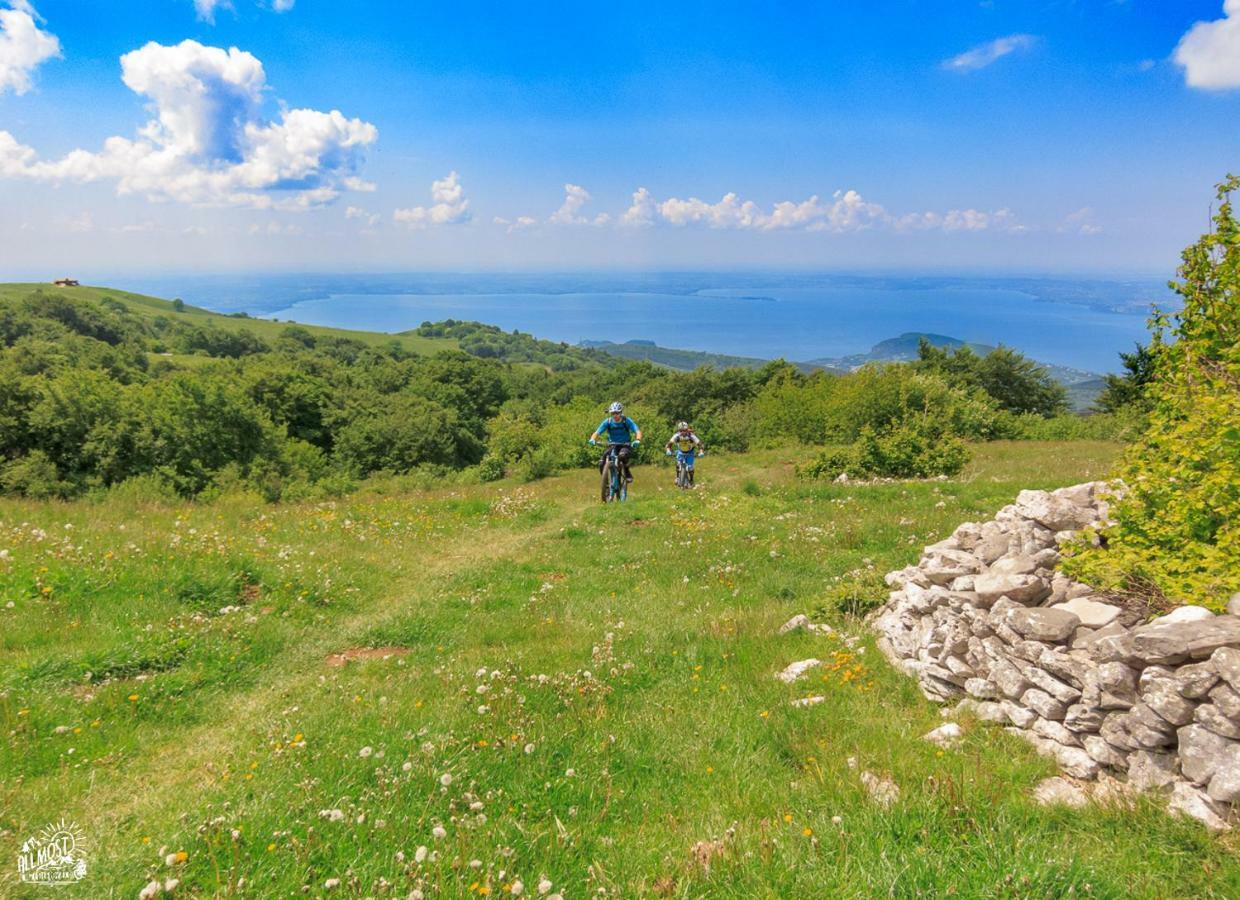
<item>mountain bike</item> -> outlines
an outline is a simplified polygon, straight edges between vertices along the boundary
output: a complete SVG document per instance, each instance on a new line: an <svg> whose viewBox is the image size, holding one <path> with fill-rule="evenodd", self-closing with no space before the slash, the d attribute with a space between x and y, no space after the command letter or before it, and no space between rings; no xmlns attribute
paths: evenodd
<svg viewBox="0 0 1240 900"><path fill-rule="evenodd" d="M624 502L627 498L627 483L624 476L624 470L619 458L619 448L626 445L609 443L604 456L601 477L601 498L604 503L615 501Z"/></svg>
<svg viewBox="0 0 1240 900"><path fill-rule="evenodd" d="M682 489L692 489L694 486L694 468L687 465L686 460L683 453L675 452L676 468L676 473L675 482L676 486ZM704 455L704 451L698 451L698 456Z"/></svg>

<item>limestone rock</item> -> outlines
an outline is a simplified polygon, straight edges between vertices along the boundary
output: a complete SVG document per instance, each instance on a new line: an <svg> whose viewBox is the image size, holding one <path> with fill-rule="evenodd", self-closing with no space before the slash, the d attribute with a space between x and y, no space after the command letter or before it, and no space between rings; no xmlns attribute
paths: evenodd
<svg viewBox="0 0 1240 900"><path fill-rule="evenodd" d="M1089 673L1093 667L1089 660L1081 656L1055 649L1048 648L1040 656L1037 662L1040 667L1066 683L1078 689L1083 690Z"/></svg>
<svg viewBox="0 0 1240 900"><path fill-rule="evenodd" d="M1024 490L1018 495L1015 506L1018 513L1025 518L1033 520L1053 532L1082 529L1095 523L1098 519L1098 513L1087 501L1079 505L1067 496L1041 491Z"/></svg>
<svg viewBox="0 0 1240 900"><path fill-rule="evenodd" d="M1237 759L1240 752L1240 744L1219 735L1199 724L1192 724L1178 730L1178 748L1181 770L1186 778L1195 783L1205 785L1231 760Z"/></svg>
<svg viewBox="0 0 1240 900"><path fill-rule="evenodd" d="M1162 789L1170 785L1176 780L1178 766L1174 755L1167 753L1158 753L1141 750L1134 752L1128 757L1129 772L1129 782L1136 788L1141 791Z"/></svg>
<svg viewBox="0 0 1240 900"><path fill-rule="evenodd" d="M1026 554L1019 553L1002 557L991 564L988 571L992 574L1003 575L1020 575L1033 574L1037 570L1038 565L1034 558Z"/></svg>
<svg viewBox="0 0 1240 900"><path fill-rule="evenodd" d="M1080 740L1069 730L1059 722L1039 717L1033 724L1032 731L1040 736L1066 746L1080 746Z"/></svg>
<svg viewBox="0 0 1240 900"><path fill-rule="evenodd" d="M1098 732L1105 715L1100 708L1079 704L1074 704L1067 709L1064 720L1064 726L1074 732Z"/></svg>
<svg viewBox="0 0 1240 900"><path fill-rule="evenodd" d="M1033 797L1038 804L1043 806L1054 805L1063 805L1072 808L1081 808L1087 805L1088 797L1084 790L1068 780L1058 776L1045 779L1036 786L1033 792Z"/></svg>
<svg viewBox="0 0 1240 900"><path fill-rule="evenodd" d="M810 620L808 616L804 614L799 614L794 616L779 628L778 634L783 635L797 631L803 630L810 624Z"/></svg>
<svg viewBox="0 0 1240 900"><path fill-rule="evenodd" d="M1240 646L1240 617L1230 616L1220 616L1203 620L1144 626L1132 632L1132 653L1135 658L1147 664L1162 664L1175 663L1190 659L1206 659L1219 648Z"/></svg>
<svg viewBox="0 0 1240 900"><path fill-rule="evenodd" d="M1088 597L1079 597L1049 608L1064 610L1077 616L1083 626L1096 629L1109 625L1117 619L1121 611L1119 607Z"/></svg>
<svg viewBox="0 0 1240 900"><path fill-rule="evenodd" d="M995 700L1000 699L1001 695L998 689L991 681L981 678L974 677L966 680L964 687L966 692L971 696L983 700Z"/></svg>
<svg viewBox="0 0 1240 900"><path fill-rule="evenodd" d="M1213 702L1224 716L1234 721L1240 720L1240 695L1229 684L1220 684L1211 690L1208 695L1209 700Z"/></svg>
<svg viewBox="0 0 1240 900"><path fill-rule="evenodd" d="M1148 625L1161 625L1188 622L1209 620L1214 618L1214 613L1204 607L1192 605L1186 605L1177 608L1171 612L1150 621Z"/></svg>
<svg viewBox="0 0 1240 900"><path fill-rule="evenodd" d="M1209 830L1213 832L1228 831L1229 827L1219 814L1217 806L1207 795L1184 782L1175 782L1168 804L1168 811L1174 815L1182 815L1199 821Z"/></svg>
<svg viewBox="0 0 1240 900"><path fill-rule="evenodd" d="M860 779L870 797L875 803L884 808L888 808L898 801L900 794L899 787L888 777L879 777L868 771L863 771L860 775Z"/></svg>
<svg viewBox="0 0 1240 900"><path fill-rule="evenodd" d="M1005 614L1005 621L1013 630L1024 637L1039 641L1052 642L1062 641L1070 637L1080 623L1079 618L1074 614L1061 608L1021 608L1011 610Z"/></svg>
<svg viewBox="0 0 1240 900"><path fill-rule="evenodd" d="M1093 759L1102 764L1116 769L1123 770L1127 769L1128 765L1129 754L1115 748L1099 735L1090 734L1083 737L1082 742L1086 751Z"/></svg>
<svg viewBox="0 0 1240 900"><path fill-rule="evenodd" d="M999 598L1005 596L1019 603L1036 603L1050 594L1050 585L1043 579L1033 574L1010 575L987 573L974 577L974 590L982 601L993 602Z"/></svg>
<svg viewBox="0 0 1240 900"><path fill-rule="evenodd" d="M1194 720L1219 735L1233 739L1240 739L1240 724L1226 717L1215 704L1202 704L1195 709Z"/></svg>
<svg viewBox="0 0 1240 900"><path fill-rule="evenodd" d="M1068 705L1038 688L1030 688L1020 698L1021 704L1035 711L1044 718L1058 721L1064 719Z"/></svg>
<svg viewBox="0 0 1240 900"><path fill-rule="evenodd" d="M1210 658L1208 664L1215 673L1235 690L1240 691L1240 650L1232 647L1225 647L1215 651Z"/></svg>
<svg viewBox="0 0 1240 900"><path fill-rule="evenodd" d="M927 547L919 566L933 584L948 585L958 577L975 574L981 571L982 562L968 552L952 549L934 549Z"/></svg>
<svg viewBox="0 0 1240 900"><path fill-rule="evenodd" d="M1181 696L1176 688L1175 682L1170 680L1160 680L1141 695L1141 701L1166 721L1175 726L1183 726L1193 721L1195 704Z"/></svg>
<svg viewBox="0 0 1240 900"><path fill-rule="evenodd" d="M811 658L790 663L786 668L776 675L778 679L787 684L791 684L803 676L805 672L817 666L821 665L821 661L815 658Z"/></svg>
<svg viewBox="0 0 1240 900"><path fill-rule="evenodd" d="M1037 713L1030 710L1011 700L1004 699L1000 704L1004 712L1013 725L1021 729L1026 729L1031 727L1038 717Z"/></svg>
<svg viewBox="0 0 1240 900"><path fill-rule="evenodd" d="M1217 650L1208 662L1185 665L1177 669L1172 681L1179 694L1186 699L1199 699L1206 696L1221 680L1215 668L1213 660L1221 654L1232 652L1240 653L1229 648Z"/></svg>
<svg viewBox="0 0 1240 900"><path fill-rule="evenodd" d="M1207 788L1208 795L1213 799L1221 802L1234 803L1240 800L1240 744L1231 744L1226 752L1225 758L1217 767L1215 773L1211 779Z"/></svg>
<svg viewBox="0 0 1240 900"><path fill-rule="evenodd" d="M1081 696L1081 691L1074 688L1057 679L1053 676L1039 668L1031 666L1024 673L1025 677L1037 687L1061 702L1067 704L1075 703Z"/></svg>
<svg viewBox="0 0 1240 900"><path fill-rule="evenodd" d="M1240 592L1237 592L1232 595L1226 607L1226 612L1231 615L1240 616Z"/></svg>
<svg viewBox="0 0 1240 900"><path fill-rule="evenodd" d="M948 723L934 729L923 736L923 740L933 743L944 748L949 748L955 745L963 736L963 731L957 723Z"/></svg>
<svg viewBox="0 0 1240 900"><path fill-rule="evenodd" d="M1100 665L1096 671L1097 683L1102 692L1102 701L1100 705L1106 708L1120 707L1127 708L1136 703L1138 674L1135 670L1121 662L1111 662Z"/></svg>

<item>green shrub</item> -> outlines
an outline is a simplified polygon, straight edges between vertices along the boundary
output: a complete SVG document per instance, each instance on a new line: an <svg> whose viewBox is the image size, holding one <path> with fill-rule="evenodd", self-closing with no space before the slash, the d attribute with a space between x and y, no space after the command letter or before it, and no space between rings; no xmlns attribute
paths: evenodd
<svg viewBox="0 0 1240 900"><path fill-rule="evenodd" d="M0 470L0 483L7 491L38 499L69 497L73 492L73 485L61 479L55 463L41 450L36 449L25 455L7 463Z"/></svg>
<svg viewBox="0 0 1240 900"><path fill-rule="evenodd" d="M1048 418L1035 414L1011 415L1005 421L1004 436L1020 440L1059 441L1084 440L1117 441L1131 440L1139 431L1142 425L1141 412L1133 407L1112 413L1102 413L1086 416L1071 414L1063 414Z"/></svg>
<svg viewBox="0 0 1240 900"><path fill-rule="evenodd" d="M1240 188L1240 178L1230 177L1220 187L1213 229L1184 251L1175 289L1183 299L1183 309L1173 317L1154 313L1153 375L1144 392L1150 403L1147 429L1127 451L1117 473L1127 490L1112 507L1113 526L1105 530L1105 545L1072 554L1066 566L1076 576L1097 586L1118 588L1137 583L1162 592L1167 598L1221 608L1231 593L1240 590L1240 223L1234 215L1230 194Z"/></svg>
<svg viewBox="0 0 1240 900"><path fill-rule="evenodd" d="M881 606L888 600L889 590L880 574L874 568L852 570L828 588L816 611L818 617L831 617L836 614L853 617L863 617Z"/></svg>
<svg viewBox="0 0 1240 900"><path fill-rule="evenodd" d="M476 468L478 480L483 483L493 482L501 479L506 475L503 461L497 456L489 454L482 460Z"/></svg>
<svg viewBox="0 0 1240 900"><path fill-rule="evenodd" d="M844 474L854 477L923 478L943 475L951 476L960 473L969 458L969 450L962 440L947 433L932 421L918 418L909 420L881 431L866 426L855 443L849 446L828 448L798 472L805 478L834 478Z"/></svg>
<svg viewBox="0 0 1240 900"><path fill-rule="evenodd" d="M557 470L556 455L552 447L539 447L524 456L518 465L516 471L521 480L525 482L530 482L544 478L554 474Z"/></svg>

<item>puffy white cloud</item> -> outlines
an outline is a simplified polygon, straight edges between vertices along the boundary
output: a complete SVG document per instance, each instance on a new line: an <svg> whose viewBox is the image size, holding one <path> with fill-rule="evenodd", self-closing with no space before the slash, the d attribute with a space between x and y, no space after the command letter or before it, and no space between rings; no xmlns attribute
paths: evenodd
<svg viewBox="0 0 1240 900"><path fill-rule="evenodd" d="M1224 0L1222 19L1206 22L1197 22L1181 39L1174 53L1174 61L1185 69L1186 83L1192 87L1215 90L1240 87L1240 0Z"/></svg>
<svg viewBox="0 0 1240 900"><path fill-rule="evenodd" d="M569 183L564 184L565 196L564 202L558 210L549 217L548 221L552 224L566 225L579 224L585 224L587 220L579 215L582 208L591 198L590 193L583 187Z"/></svg>
<svg viewBox="0 0 1240 900"><path fill-rule="evenodd" d="M393 214L394 221L416 228L421 228L430 225L444 225L463 224L470 221L469 202L464 196L458 173L454 171L444 178L433 181L431 187L433 205L426 207L420 206L395 210Z"/></svg>
<svg viewBox="0 0 1240 900"><path fill-rule="evenodd" d="M514 220L510 220L504 217L496 216L492 220L494 224L506 227L506 230L509 234L535 227L538 224L535 218L528 216L519 216Z"/></svg>
<svg viewBox="0 0 1240 900"><path fill-rule="evenodd" d="M217 9L233 9L232 0L193 0L194 6L200 19L210 23L214 23L214 14ZM273 11L278 13L287 12L295 6L295 0L271 0L270 6Z"/></svg>
<svg viewBox="0 0 1240 900"><path fill-rule="evenodd" d="M40 29L34 8L25 0L9 0L6 8L0 8L0 96L8 89L19 95L26 93L32 87L31 74L39 65L47 60L61 55L59 40L53 35Z"/></svg>
<svg viewBox="0 0 1240 900"><path fill-rule="evenodd" d="M640 187L632 196L632 203L620 219L620 224L629 227L648 227L653 224L658 211L657 206L651 193L644 187Z"/></svg>
<svg viewBox="0 0 1240 900"><path fill-rule="evenodd" d="M826 204L816 195L800 202L786 201L776 203L769 213L752 201L743 201L734 193L726 193L718 203L708 203L697 198L682 199L671 198L656 205L657 212L662 221L675 225L704 224L712 228L768 231L797 229L838 232L857 231L888 222L890 217L881 205L865 201L857 191L837 191ZM640 208L635 194L635 203L630 212L637 208L644 209L650 198L643 196ZM636 212L633 219L638 220L641 214Z"/></svg>
<svg viewBox="0 0 1240 900"><path fill-rule="evenodd" d="M965 73L979 70L1014 52L1031 47L1036 41L1036 37L1026 34L1012 34L977 46L946 60L942 64L943 68L956 72Z"/></svg>
<svg viewBox="0 0 1240 900"><path fill-rule="evenodd" d="M996 231L1012 233L1022 233L1028 230L1025 226L1019 223L1011 210L1004 208L990 212L970 208L966 209L952 209L945 213L940 213L932 211L906 214L890 221L896 231L914 231L941 230L947 232L969 232Z"/></svg>
<svg viewBox="0 0 1240 900"><path fill-rule="evenodd" d="M152 42L121 57L122 79L132 90L151 99L155 117L139 130L136 139L109 137L98 154L78 148L59 160L41 162L32 149L18 143L8 132L0 131L0 175L54 182L116 180L118 194L141 194L153 199L208 205L229 205L303 210L333 202L342 191L370 187L356 177L365 149L378 138L375 126L335 110L285 109L277 122L264 122L259 114L266 83L262 64L255 56L233 47L226 51L187 40L171 47Z"/></svg>

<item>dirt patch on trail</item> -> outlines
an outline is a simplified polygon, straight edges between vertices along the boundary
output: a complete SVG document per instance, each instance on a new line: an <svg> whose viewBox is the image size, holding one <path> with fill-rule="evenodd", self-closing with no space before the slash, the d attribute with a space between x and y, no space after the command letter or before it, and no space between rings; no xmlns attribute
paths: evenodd
<svg viewBox="0 0 1240 900"><path fill-rule="evenodd" d="M384 659L406 656L411 652L408 647L393 646L385 647L360 647L350 648L340 652L329 655L326 660L327 665L333 667L342 667L350 661Z"/></svg>

